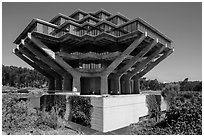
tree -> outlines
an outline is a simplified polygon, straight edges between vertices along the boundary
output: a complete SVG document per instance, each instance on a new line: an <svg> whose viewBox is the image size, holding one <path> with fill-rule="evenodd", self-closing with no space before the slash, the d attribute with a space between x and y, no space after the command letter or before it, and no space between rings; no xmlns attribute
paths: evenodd
<svg viewBox="0 0 204 137"><path fill-rule="evenodd" d="M5 85L17 87L25 87L29 86L36 87L40 87L47 82L45 78L42 74L35 70L30 70L32 69L18 67L12 66L6 66L2 65L2 84Z"/></svg>

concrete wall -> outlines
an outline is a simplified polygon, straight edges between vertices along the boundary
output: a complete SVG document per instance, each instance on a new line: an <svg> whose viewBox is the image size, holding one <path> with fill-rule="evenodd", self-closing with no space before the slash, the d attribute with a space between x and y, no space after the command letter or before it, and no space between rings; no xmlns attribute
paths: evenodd
<svg viewBox="0 0 204 137"><path fill-rule="evenodd" d="M93 110L91 124L91 128L99 131L106 132L114 130L130 125L131 123L135 123L139 121L139 117L143 116L148 115L148 110L146 106L146 95L148 94L137 94L133 95L118 95L106 97L100 97L94 96L96 97L91 97L92 104L93 106ZM165 103L162 98L162 107L161 105L162 110L163 110L167 109Z"/></svg>
<svg viewBox="0 0 204 137"><path fill-rule="evenodd" d="M148 95L151 93L142 93L144 94L139 94L119 95L104 96L98 95L81 95L79 96L84 96L91 97L91 103L93 107L92 109L91 122L91 128L102 132L106 132L114 130L130 125L131 123L135 123L139 121L139 118L148 115L148 110L146 106L146 95ZM65 118L68 120L70 110L68 101L66 98L66 107ZM161 109L162 111L166 110L166 104L163 98L161 100ZM36 104L33 106L39 106L39 100L36 99L38 98L34 98L32 99L31 99L33 104ZM73 94L67 94L63 93L60 95L64 95L67 98Z"/></svg>

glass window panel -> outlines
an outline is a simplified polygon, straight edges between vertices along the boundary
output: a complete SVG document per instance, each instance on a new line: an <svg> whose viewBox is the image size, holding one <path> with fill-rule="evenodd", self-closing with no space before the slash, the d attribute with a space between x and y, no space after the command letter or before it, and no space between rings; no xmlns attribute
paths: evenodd
<svg viewBox="0 0 204 137"><path fill-rule="evenodd" d="M43 33L48 34L48 26L43 25Z"/></svg>
<svg viewBox="0 0 204 137"><path fill-rule="evenodd" d="M61 19L61 23L62 25L65 21L66 23L66 19L62 18Z"/></svg>
<svg viewBox="0 0 204 137"><path fill-rule="evenodd" d="M131 32L131 25L132 24L128 25L128 31Z"/></svg>
<svg viewBox="0 0 204 137"><path fill-rule="evenodd" d="M132 25L132 31L136 31L136 23L135 21Z"/></svg>
<svg viewBox="0 0 204 137"><path fill-rule="evenodd" d="M84 17L83 14L79 13L79 20L80 20Z"/></svg>
<svg viewBox="0 0 204 137"><path fill-rule="evenodd" d="M37 23L37 32L41 32L42 34L43 29L43 25L39 23Z"/></svg>
<svg viewBox="0 0 204 137"><path fill-rule="evenodd" d="M49 27L48 28L48 34L50 34L53 30L53 28Z"/></svg>

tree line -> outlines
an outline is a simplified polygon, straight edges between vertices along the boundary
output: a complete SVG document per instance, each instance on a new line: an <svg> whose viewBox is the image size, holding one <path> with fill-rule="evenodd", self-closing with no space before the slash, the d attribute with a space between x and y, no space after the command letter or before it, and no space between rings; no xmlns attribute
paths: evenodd
<svg viewBox="0 0 204 137"><path fill-rule="evenodd" d="M19 67L13 66L6 66L2 65L2 84L5 86L10 86L19 88L26 87L34 87L38 88L47 87L48 83L45 77L35 69L34 70L26 68ZM169 83L162 83L160 82L156 79L153 80L147 79L145 77L140 79L140 86L141 90L162 90L166 85L171 84L175 84L180 91L201 91L202 89L202 81L189 81L188 78L186 78L182 81Z"/></svg>
<svg viewBox="0 0 204 137"><path fill-rule="evenodd" d="M157 80L158 79L150 80L148 78L148 80L145 78L141 78L140 81L140 86L141 90L161 90L167 86L165 85L170 85L174 84L177 89L177 90L182 91L202 91L202 81L189 81L188 78L186 78L182 81L174 82L166 83L162 83Z"/></svg>
<svg viewBox="0 0 204 137"><path fill-rule="evenodd" d="M44 76L36 70L34 68L34 70L26 68L19 67L13 66L8 66L2 65L2 85L4 86L8 86L20 88L25 87L31 87L42 88L43 86L47 86L47 81L45 77L46 76Z"/></svg>

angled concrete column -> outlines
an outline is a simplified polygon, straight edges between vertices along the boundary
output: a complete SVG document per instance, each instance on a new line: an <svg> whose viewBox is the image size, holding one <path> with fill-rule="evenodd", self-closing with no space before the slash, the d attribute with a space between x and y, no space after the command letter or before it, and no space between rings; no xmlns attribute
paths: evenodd
<svg viewBox="0 0 204 137"><path fill-rule="evenodd" d="M52 76L56 78L62 79L62 77L52 69L50 68L52 67L50 67L38 58L36 58L36 56L25 47L23 47L22 42L18 47L17 45L17 49L22 53L28 57L28 58L34 62L35 62L35 64L39 66L43 69L47 71L47 73L48 73Z"/></svg>
<svg viewBox="0 0 204 137"><path fill-rule="evenodd" d="M62 79L57 78L56 80L55 78L55 83L56 87L55 85L55 90L62 90Z"/></svg>
<svg viewBox="0 0 204 137"><path fill-rule="evenodd" d="M124 49L126 50L122 52L121 55L118 56L106 69L103 73L103 74L108 75L123 61L139 44L147 37L143 34L142 33L141 37L140 37L136 40L128 47L126 48L128 49Z"/></svg>
<svg viewBox="0 0 204 137"><path fill-rule="evenodd" d="M127 81L131 81L130 80L133 76L137 74L137 72L141 71L150 61L151 63L151 60L157 56L161 51L164 51L162 50L166 47L163 46L161 47L153 53L146 59L139 64L138 67L137 67L132 71L125 75L124 75L123 79L127 80L126 81L126 86L127 90L126 88L126 93L130 93L131 92L130 87L130 82Z"/></svg>
<svg viewBox="0 0 204 137"><path fill-rule="evenodd" d="M135 77L135 76L132 78L134 83L133 84L133 90L132 94L139 94L140 92L140 81L139 77Z"/></svg>
<svg viewBox="0 0 204 137"><path fill-rule="evenodd" d="M55 90L55 79L53 78L49 78L48 81L49 82L48 85L48 90Z"/></svg>
<svg viewBox="0 0 204 137"><path fill-rule="evenodd" d="M73 77L73 82L72 91L75 92L80 92L81 90L80 79L81 77L76 75L74 76Z"/></svg>
<svg viewBox="0 0 204 137"><path fill-rule="evenodd" d="M37 64L26 57L20 52L19 51L18 49L15 49L14 48L13 53L23 60L31 66L37 70L43 75L48 78L54 78L48 73L46 73L48 72L40 68Z"/></svg>
<svg viewBox="0 0 204 137"><path fill-rule="evenodd" d="M108 77L106 76L101 76L101 82L100 93L101 95L106 94L108 94Z"/></svg>
<svg viewBox="0 0 204 137"><path fill-rule="evenodd" d="M43 61L43 63L47 64L49 66L53 69L56 70L54 71L60 75L63 75L63 73L67 72L65 71L56 64L55 62L44 55L39 51L35 48L35 46L28 44L25 40L23 45L33 53L40 58L41 61Z"/></svg>
<svg viewBox="0 0 204 137"><path fill-rule="evenodd" d="M41 49L51 58L58 64L63 68L69 73L72 75L75 75L80 72L78 72L74 69L59 56L60 55L54 54L56 53L51 50L39 40L33 36L32 37L30 33L28 36L28 37L35 45Z"/></svg>
<svg viewBox="0 0 204 137"><path fill-rule="evenodd" d="M63 92L71 92L72 91L72 87L71 82L72 84L71 79L69 76L64 76L63 79Z"/></svg>
<svg viewBox="0 0 204 137"><path fill-rule="evenodd" d="M129 60L127 64L122 67L115 75L121 76L123 74L131 67L140 59L149 51L158 43L154 40L154 41L149 44L143 49L135 56L131 59Z"/></svg>
<svg viewBox="0 0 204 137"><path fill-rule="evenodd" d="M155 58L157 56L158 56L159 53L164 50L164 48L166 47L162 46L160 48L153 53L146 59L139 64L133 71L129 72L126 76L126 78L130 79L131 78L135 75L136 75L136 73L142 70L147 64L151 62L151 60Z"/></svg>
<svg viewBox="0 0 204 137"><path fill-rule="evenodd" d="M137 73L137 77L142 77L143 76L158 64L167 57L174 52L173 51L172 49L168 49L170 50L168 51L161 56L160 58L155 61L150 63L143 71L138 74Z"/></svg>
<svg viewBox="0 0 204 137"><path fill-rule="evenodd" d="M43 70L39 67L33 62L20 53L16 48L13 52L14 53L23 60L37 70L42 74L46 76L48 79L48 90L55 90L55 79L53 77L46 73L47 72Z"/></svg>

